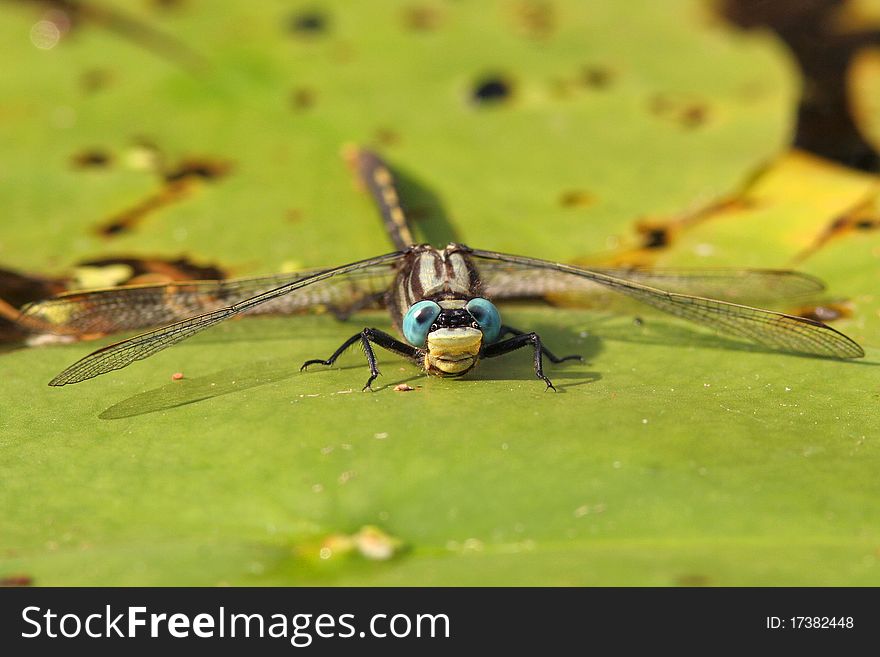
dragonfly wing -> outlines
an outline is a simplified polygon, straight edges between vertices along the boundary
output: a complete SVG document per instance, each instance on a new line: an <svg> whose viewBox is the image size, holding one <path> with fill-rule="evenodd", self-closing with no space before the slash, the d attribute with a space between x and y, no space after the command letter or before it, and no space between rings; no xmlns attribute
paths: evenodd
<svg viewBox="0 0 880 657"><path fill-rule="evenodd" d="M70 335L103 334L160 326L199 314L221 309L268 291L315 276L325 270L310 270L262 277L211 281L186 281L163 284L121 287L68 293L46 300L30 304L21 310L21 322L39 331ZM347 275L345 282L336 278L333 284L325 284L304 289L298 294L279 297L254 308L252 314L291 314L322 306L343 310L354 305L360 300L387 289L388 281L371 270L358 270Z"/></svg>
<svg viewBox="0 0 880 657"><path fill-rule="evenodd" d="M810 275L790 270L762 269L705 269L699 268L677 269L601 268L589 268L594 271L613 277L627 280L671 292L747 304L768 303L807 297L821 293L826 288L822 281Z"/></svg>
<svg viewBox="0 0 880 657"><path fill-rule="evenodd" d="M608 274L607 271L587 269L565 264L525 257L478 250L472 250L470 256L480 273L486 295L490 297L495 291L510 292L519 292L530 287L539 291L537 295L575 292L580 288L590 291L598 286L621 293L665 312L756 343L785 351L840 358L856 358L864 355L862 348L847 336L824 324L808 319L730 302L664 290Z"/></svg>
<svg viewBox="0 0 880 657"><path fill-rule="evenodd" d="M80 382L127 366L135 361L144 359L197 333L231 317L250 312L256 312L272 303L295 307L298 302L302 305L314 305L316 298L331 302L335 299L349 299L353 290L379 292L387 290L394 278L397 264L405 254L393 253L318 272L304 278L300 278L242 300L230 305L194 316L113 344L95 351L69 367L51 381L49 385L58 386Z"/></svg>
<svg viewBox="0 0 880 657"><path fill-rule="evenodd" d="M651 269L629 268L597 268L589 267L589 271L676 293L720 299L735 303L756 304L803 298L822 292L826 287L819 279L803 273L787 270L759 269ZM590 285L586 282L574 284L570 275L514 265L506 262L485 262L480 269L491 282L491 288L486 291L495 299L506 298L541 297L562 298L574 303L590 304L594 298L601 296L608 288L598 283Z"/></svg>

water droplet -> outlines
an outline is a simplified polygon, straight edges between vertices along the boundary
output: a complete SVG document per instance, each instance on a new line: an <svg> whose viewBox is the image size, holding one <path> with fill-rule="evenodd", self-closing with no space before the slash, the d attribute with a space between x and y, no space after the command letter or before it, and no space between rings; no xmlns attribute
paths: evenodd
<svg viewBox="0 0 880 657"><path fill-rule="evenodd" d="M30 31L30 40L35 47L45 50L49 50L55 47L58 43L61 37L62 33L58 26L55 22L47 20L40 20L33 25Z"/></svg>

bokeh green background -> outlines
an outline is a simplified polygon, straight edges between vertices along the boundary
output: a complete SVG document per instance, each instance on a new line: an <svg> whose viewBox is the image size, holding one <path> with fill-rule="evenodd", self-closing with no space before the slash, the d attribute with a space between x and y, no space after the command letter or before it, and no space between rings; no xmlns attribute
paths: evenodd
<svg viewBox="0 0 880 657"><path fill-rule="evenodd" d="M866 230L832 239L798 266L829 281L830 295L850 299L853 315L834 324L866 345L864 362L846 363L765 353L653 314L639 327L630 316L597 311L516 306L504 312L510 324L537 330L557 352L582 352L588 362L549 369L560 394L545 394L525 354L483 364L465 380L427 379L406 363L382 354L382 390L360 394L367 372L355 350L334 370L299 374L301 360L327 354L364 323L387 329L387 317L368 313L341 324L329 317L257 318L232 322L123 371L66 389L47 388L50 377L95 347L94 343L22 349L0 355L0 577L26 575L39 585L103 584L877 585L880 581L880 504L878 435L880 235ZM0 77L0 264L47 275L68 273L82 260L107 256L188 257L241 276L348 262L390 250L374 210L339 157L345 143L376 147L403 173L422 205L417 227L429 240L454 234L471 246L570 261L646 258L658 265L788 267L838 215L875 192L877 180L788 149L799 82L786 49L768 33L741 33L721 22L708 3L690 1L288 2L226 2L103 2L179 40L204 60L198 67L167 50L157 53L85 17L51 49L34 47L34 25L44 16L27 3L0 4L0 37L8 64ZM228 176L192 185L187 193L111 239L95 228L161 189L161 178L139 166L146 142L173 164L193 157L232 163ZM637 221L674 221L735 194L761 171L744 204L681 229L667 249L634 255ZM320 548L372 525L403 546L388 561ZM477 102L473 89L490 78L503 81L511 93L497 102ZM108 166L77 168L71 159L94 148L110 155ZM320 30L295 29L304 16L319 16ZM417 387L410 393L392 391L401 380Z"/></svg>

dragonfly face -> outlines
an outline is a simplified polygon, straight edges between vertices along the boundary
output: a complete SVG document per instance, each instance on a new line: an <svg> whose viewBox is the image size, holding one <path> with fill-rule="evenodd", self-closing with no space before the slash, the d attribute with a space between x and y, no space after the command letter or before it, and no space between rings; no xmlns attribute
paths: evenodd
<svg viewBox="0 0 880 657"><path fill-rule="evenodd" d="M443 376L459 376L469 371L477 362L483 345L493 343L498 337L501 329L500 316L493 303L483 298L459 299L424 300L416 303L407 311L403 321L403 332L406 339L412 346L422 348L424 354L422 365L426 372Z"/></svg>

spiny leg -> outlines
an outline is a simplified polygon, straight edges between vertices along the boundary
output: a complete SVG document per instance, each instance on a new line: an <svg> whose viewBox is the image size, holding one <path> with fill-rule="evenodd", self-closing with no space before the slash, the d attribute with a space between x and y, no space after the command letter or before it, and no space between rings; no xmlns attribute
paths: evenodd
<svg viewBox="0 0 880 657"><path fill-rule="evenodd" d="M319 364L329 366L333 365L340 355L359 340L362 344L370 369L370 376L363 390L371 390L371 384L380 374L371 344L373 343L395 353L417 361L421 355L420 350L402 342L390 335L374 328L365 328L360 332L350 337L326 360L318 359L312 359L305 362L301 367L301 372L313 364Z"/></svg>
<svg viewBox="0 0 880 657"><path fill-rule="evenodd" d="M543 370L542 354L545 353L539 336L535 332L523 333L502 341L490 345L482 351L481 357L486 358L490 358L500 356L529 345L533 346L534 352L534 364L536 376L541 379L546 383L548 389L556 390L551 381L544 375Z"/></svg>
<svg viewBox="0 0 880 657"><path fill-rule="evenodd" d="M577 354L560 357L555 356L551 351L542 344L541 349L542 353L555 364L571 360L577 360L583 362L583 357ZM509 334L516 336L528 335L523 331L507 325L502 325L500 331L499 338Z"/></svg>

